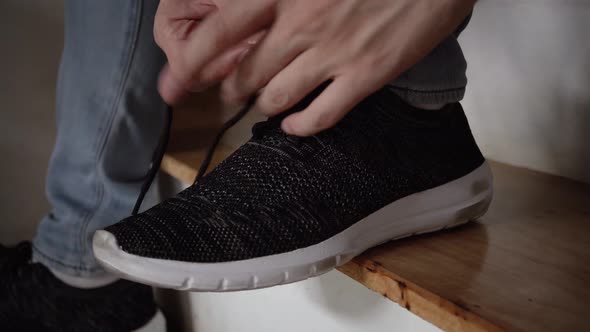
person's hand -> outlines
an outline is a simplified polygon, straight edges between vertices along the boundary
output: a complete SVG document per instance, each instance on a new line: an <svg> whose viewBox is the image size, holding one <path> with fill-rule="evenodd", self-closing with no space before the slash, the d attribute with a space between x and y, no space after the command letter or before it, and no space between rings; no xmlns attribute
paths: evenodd
<svg viewBox="0 0 590 332"><path fill-rule="evenodd" d="M177 65L183 54L187 52L188 38L205 18L219 9L217 2L220 2L223 6L227 5L229 1L205 0L162 0L159 4L154 23L154 37L156 42L164 51L173 64ZM197 92L205 89L211 85L218 83L230 73L244 56L262 37L263 31L251 36L237 45L232 45L213 57L205 70L201 71L199 77L195 76L190 87L183 82L174 79L169 65L165 66L160 75L159 89L164 100L171 104L175 104L191 92Z"/></svg>
<svg viewBox="0 0 590 332"><path fill-rule="evenodd" d="M259 31L268 28L268 33L256 48L251 50L223 83L222 94L227 101L238 103L261 90L255 108L270 117L291 107L324 82L332 80L331 84L304 111L290 115L283 120L282 127L287 133L303 136L314 134L335 124L360 101L389 82L418 61L455 30L472 9L475 0L243 0L216 0L218 10L208 17L185 38L183 48L167 52L170 68L171 82L188 89L205 85L213 61ZM168 88L162 83L161 92ZM166 101L174 102L173 98Z"/></svg>

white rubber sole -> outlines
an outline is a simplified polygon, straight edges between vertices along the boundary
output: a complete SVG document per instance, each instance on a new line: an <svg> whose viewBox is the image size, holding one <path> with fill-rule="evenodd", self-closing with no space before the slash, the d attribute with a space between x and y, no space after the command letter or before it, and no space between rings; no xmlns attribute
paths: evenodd
<svg viewBox="0 0 590 332"><path fill-rule="evenodd" d="M139 329L132 331L135 332L166 332L166 320L164 316L160 310L158 310L152 319L145 325Z"/></svg>
<svg viewBox="0 0 590 332"><path fill-rule="evenodd" d="M234 291L260 288L295 282L323 274L338 266L343 264L364 251L387 241L457 226L480 217L487 211L493 195L492 175L488 163L484 164L465 176L438 187L408 196L398 200L377 211L335 236L315 245L285 253L245 260L219 263L194 263L142 257L130 254L120 249L113 234L105 231L97 231L94 236L93 247L95 255L100 263L108 270L127 279L159 287L193 291Z"/></svg>

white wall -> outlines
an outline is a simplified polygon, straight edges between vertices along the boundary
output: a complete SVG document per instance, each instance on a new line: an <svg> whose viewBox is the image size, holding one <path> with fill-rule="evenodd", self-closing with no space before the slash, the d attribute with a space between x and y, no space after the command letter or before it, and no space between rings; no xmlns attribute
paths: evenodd
<svg viewBox="0 0 590 332"><path fill-rule="evenodd" d="M191 295L194 316L193 325L195 331L234 332L276 332L321 332L376 332L391 331L434 332L440 330L378 294L373 292L339 272L333 271L320 277L293 284L258 290L233 293L196 293Z"/></svg>
<svg viewBox="0 0 590 332"><path fill-rule="evenodd" d="M482 0L477 4L472 23L461 38L469 64L468 74L469 84L464 105L479 143L487 156L496 160L590 182L590 1L578 0Z"/></svg>
<svg viewBox="0 0 590 332"><path fill-rule="evenodd" d="M2 75L0 82L0 244L12 244L33 237L38 222L49 209L49 205L45 198L44 187L47 163L55 140L54 105L55 78L62 46L63 24L63 1L27 0L0 0L0 71Z"/></svg>

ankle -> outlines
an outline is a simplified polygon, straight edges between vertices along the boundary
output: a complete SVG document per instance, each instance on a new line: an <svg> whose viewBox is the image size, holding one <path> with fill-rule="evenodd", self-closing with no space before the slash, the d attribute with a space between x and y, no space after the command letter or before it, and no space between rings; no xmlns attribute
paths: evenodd
<svg viewBox="0 0 590 332"><path fill-rule="evenodd" d="M426 110L439 110L446 106L448 104L446 103L431 103L433 104L425 103L407 103L410 105L416 108Z"/></svg>
<svg viewBox="0 0 590 332"><path fill-rule="evenodd" d="M115 276L108 273L100 276L92 277L86 277L76 276L69 274L50 268L48 268L51 273L59 280L69 286L77 288L86 289L98 288L106 286L112 284L120 279Z"/></svg>

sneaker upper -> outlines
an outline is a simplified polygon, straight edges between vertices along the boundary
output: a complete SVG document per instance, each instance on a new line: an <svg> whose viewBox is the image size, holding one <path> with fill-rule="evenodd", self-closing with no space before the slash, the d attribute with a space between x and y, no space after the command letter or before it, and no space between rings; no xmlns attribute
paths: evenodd
<svg viewBox="0 0 590 332"><path fill-rule="evenodd" d="M133 331L145 325L156 313L157 308L153 300L152 292L150 287L122 280L106 286L92 289L81 289L69 286L59 280L42 264L31 262L31 244L26 242L12 248L0 247L0 325L4 331Z"/></svg>
<svg viewBox="0 0 590 332"><path fill-rule="evenodd" d="M441 185L467 174L482 164L484 160L472 136L460 103L451 104L439 111L427 111L414 108L404 103L391 90L383 89L362 102L335 127L311 137L296 137L285 134L280 128L280 123L285 114L254 126L252 138L199 182L153 208L107 228L116 238L121 249L129 253L146 257L193 262L220 262L241 260L287 252L317 244L339 233L373 212L400 198ZM289 112L301 111L312 100L311 96Z"/></svg>

